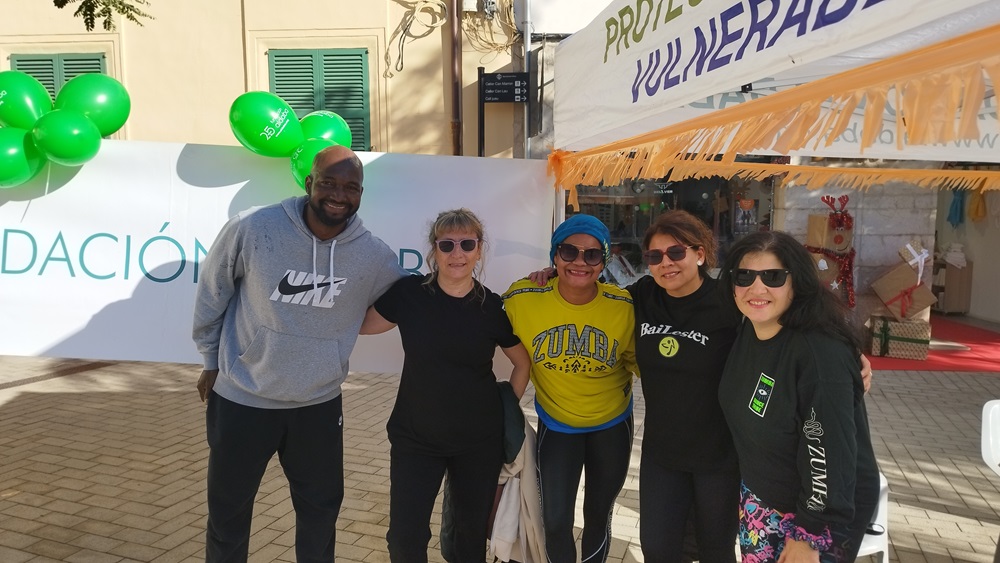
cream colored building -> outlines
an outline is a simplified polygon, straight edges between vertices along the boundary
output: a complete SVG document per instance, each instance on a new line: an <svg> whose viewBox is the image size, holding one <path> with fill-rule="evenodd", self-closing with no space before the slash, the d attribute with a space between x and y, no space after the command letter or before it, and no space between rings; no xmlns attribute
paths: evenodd
<svg viewBox="0 0 1000 563"><path fill-rule="evenodd" d="M290 102L301 118L307 110L326 109L340 113L352 124L356 148L385 152L476 155L478 151L478 66L489 72L522 71L522 46L506 34L500 20L510 2L498 2L500 11L487 20L483 11L462 11L463 1L349 0L153 0L149 6L139 6L154 17L140 26L115 15L116 31L104 32L99 19L94 31L86 33L83 20L72 15L78 3L59 10L50 3L5 0L4 17L0 19L0 71L32 65L51 73L56 88L80 66L101 65L101 70L123 82L132 99L132 114L116 138L129 140L238 145L227 120L231 103L242 93L255 90L273 91ZM484 105L484 156L512 157L523 153L524 103L492 103ZM453 57L452 31L456 18L461 24L461 50ZM461 146L457 148L452 123L460 123Z"/></svg>

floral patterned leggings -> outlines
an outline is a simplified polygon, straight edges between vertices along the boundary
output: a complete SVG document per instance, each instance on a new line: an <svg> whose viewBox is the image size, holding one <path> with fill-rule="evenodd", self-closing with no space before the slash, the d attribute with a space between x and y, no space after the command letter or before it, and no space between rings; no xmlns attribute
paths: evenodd
<svg viewBox="0 0 1000 563"><path fill-rule="evenodd" d="M758 497L743 483L741 489L739 542L742 555L742 563L768 563L777 561L785 545L786 535L781 528L781 523L787 515L769 506ZM855 560L873 509L863 508L856 511L857 519L851 526L831 526L832 545L828 550L820 553L821 563L840 563Z"/></svg>

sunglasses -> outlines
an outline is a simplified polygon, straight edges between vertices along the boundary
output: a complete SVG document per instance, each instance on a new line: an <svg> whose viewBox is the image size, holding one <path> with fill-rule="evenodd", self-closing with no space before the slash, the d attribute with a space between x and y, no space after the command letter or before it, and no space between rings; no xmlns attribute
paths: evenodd
<svg viewBox="0 0 1000 563"><path fill-rule="evenodd" d="M557 246L557 253L560 258L567 262L574 262L582 251L584 263L591 266L595 266L604 262L604 250L600 248L593 248L581 249L573 245L564 243Z"/></svg>
<svg viewBox="0 0 1000 563"><path fill-rule="evenodd" d="M757 277L759 276L764 285L771 288L778 288L783 286L786 282L789 272L788 270L778 269L759 270L743 269L732 270L733 281L736 286L743 287L748 287L752 285Z"/></svg>
<svg viewBox="0 0 1000 563"><path fill-rule="evenodd" d="M440 251L444 253L450 253L454 250L457 243L463 252L471 252L475 250L478 244L478 239L463 239L458 241L449 239L442 239L434 241Z"/></svg>
<svg viewBox="0 0 1000 563"><path fill-rule="evenodd" d="M683 260L686 257L688 248L698 248L694 245L673 245L664 250L656 249L650 249L642 253L643 262L647 265L653 265L660 264L663 260L664 255L674 262Z"/></svg>

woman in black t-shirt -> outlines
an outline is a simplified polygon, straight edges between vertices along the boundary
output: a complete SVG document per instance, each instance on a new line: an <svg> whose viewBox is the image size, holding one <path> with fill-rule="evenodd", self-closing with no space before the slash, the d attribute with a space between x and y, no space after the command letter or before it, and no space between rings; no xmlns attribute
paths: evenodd
<svg viewBox="0 0 1000 563"><path fill-rule="evenodd" d="M733 245L719 277L728 301L744 315L719 387L719 400L733 435L741 470L740 544L744 562L781 561L785 563L853 562L878 500L879 480L864 403L864 385L859 374L860 336L850 322L847 307L820 282L813 262L804 246L786 233L769 231L750 234Z"/></svg>
<svg viewBox="0 0 1000 563"><path fill-rule="evenodd" d="M632 294L636 317L636 356L646 408L640 469L640 542L646 561L680 562L685 554L685 534L688 520L693 521L699 561L703 563L735 563L739 474L734 446L717 400L719 379L735 335L738 317L724 307L716 281L708 273L716 264L716 244L712 233L701 219L685 211L673 210L660 214L646 232L643 241L643 260L650 272L626 289Z"/></svg>
<svg viewBox="0 0 1000 563"><path fill-rule="evenodd" d="M531 362L526 350L515 335L499 297L474 278L480 269L485 241L482 222L467 208L442 212L429 231L431 274L400 279L369 309L360 333L376 335L398 325L405 355L396 401L387 424L390 447L390 520L387 536L390 558L394 562L427 561L431 512L444 476L447 471L455 525L453 550L458 561L483 561L485 556L487 524L503 462L502 408L492 361L498 345L515 366L509 380L518 398L527 386Z"/></svg>

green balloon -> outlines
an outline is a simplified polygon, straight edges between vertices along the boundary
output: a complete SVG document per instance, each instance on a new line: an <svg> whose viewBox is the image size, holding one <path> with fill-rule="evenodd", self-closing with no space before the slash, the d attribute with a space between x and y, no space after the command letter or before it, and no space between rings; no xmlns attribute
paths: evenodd
<svg viewBox="0 0 1000 563"><path fill-rule="evenodd" d="M18 71L2 71L0 75L0 125L29 130L40 117L52 110L52 101L47 91L38 80L28 74Z"/></svg>
<svg viewBox="0 0 1000 563"><path fill-rule="evenodd" d="M320 138L312 138L305 141L293 152L290 158L290 166L292 174L296 182L300 187L305 188L305 179L311 172L313 161L318 153L325 148L338 144L331 140Z"/></svg>
<svg viewBox="0 0 1000 563"><path fill-rule="evenodd" d="M96 73L90 73L77 76L66 83L56 96L55 109L73 109L79 111L89 118L97 127L103 138L116 132L124 125L130 114L131 104L130 98L124 86L117 80L107 75Z"/></svg>
<svg viewBox="0 0 1000 563"><path fill-rule="evenodd" d="M258 154L273 157L288 157L305 139L300 124L294 112L286 102L276 95L267 92L253 91L238 96L231 106L229 117L231 128L238 141L245 147Z"/></svg>
<svg viewBox="0 0 1000 563"><path fill-rule="evenodd" d="M0 128L0 189L15 187L28 181L38 174L46 162L46 158L35 145L28 130L10 127Z"/></svg>
<svg viewBox="0 0 1000 563"><path fill-rule="evenodd" d="M319 110L304 116L301 120L303 134L308 139L317 138L328 139L337 144L347 147L351 147L353 139L351 130L347 122L340 115L329 111Z"/></svg>
<svg viewBox="0 0 1000 563"><path fill-rule="evenodd" d="M40 118L30 133L37 147L53 162L66 166L80 166L93 158L99 151L101 140L100 132L95 124L88 119L82 112L71 109L55 109Z"/></svg>

